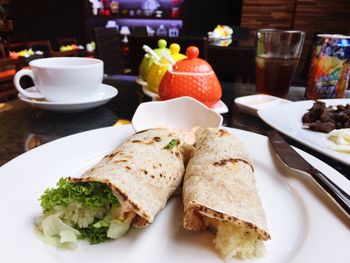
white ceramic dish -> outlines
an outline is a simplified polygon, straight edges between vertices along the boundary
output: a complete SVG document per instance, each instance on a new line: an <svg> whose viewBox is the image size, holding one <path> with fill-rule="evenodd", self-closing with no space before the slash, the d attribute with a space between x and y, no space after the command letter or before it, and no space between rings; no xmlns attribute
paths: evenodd
<svg viewBox="0 0 350 263"><path fill-rule="evenodd" d="M147 85L147 83L141 76L137 76L135 82L136 80L136 83L142 86Z"/></svg>
<svg viewBox="0 0 350 263"><path fill-rule="evenodd" d="M223 114L228 112L229 111L227 105L221 100L220 100L211 108L210 109L220 114ZM148 89L147 88L147 83L146 85L142 85L142 89L143 93L152 98L153 101L158 101L159 99L159 95L153 92Z"/></svg>
<svg viewBox="0 0 350 263"><path fill-rule="evenodd" d="M132 120L132 125L136 131L140 131L154 127L165 126L173 128L188 130L196 126L207 127L213 127L217 128L221 126L224 118L219 114L213 111L200 102L190 97L181 97L165 101L156 101L141 103L136 110Z"/></svg>
<svg viewBox="0 0 350 263"><path fill-rule="evenodd" d="M337 152L328 148L331 143L326 137L326 133L317 132L306 129L302 127L303 125L301 121L303 114L307 112L308 109L312 107L314 101L309 100L307 101L300 101L259 110L258 114L262 120L277 130L319 152L346 164L350 166L350 154L346 153ZM340 104L345 105L350 103L350 99L331 99L327 100L323 100L327 105L336 105Z"/></svg>
<svg viewBox="0 0 350 263"><path fill-rule="evenodd" d="M235 103L240 111L245 112L252 115L258 116L257 112L258 110L266 108L293 102L288 100L273 96L264 94L254 94L256 95L251 95L247 96L239 97L235 99Z"/></svg>
<svg viewBox="0 0 350 263"><path fill-rule="evenodd" d="M226 47L230 45L233 41L231 37L230 39L225 39L213 40L211 43L211 45L222 47Z"/></svg>
<svg viewBox="0 0 350 263"><path fill-rule="evenodd" d="M106 84L102 84L97 96L94 100L90 100L88 101L75 103L63 102L53 102L45 100L30 99L26 97L19 93L19 99L37 108L52 111L69 113L70 112L78 112L86 110L100 106L106 103L118 94L118 90L114 87ZM29 91L36 91L35 86L27 89Z"/></svg>
<svg viewBox="0 0 350 263"><path fill-rule="evenodd" d="M225 40L232 39L232 35L220 37L215 37L213 36L213 32L208 32L208 40L211 41Z"/></svg>
<svg viewBox="0 0 350 263"><path fill-rule="evenodd" d="M35 234L34 221L41 213L39 198L46 188L54 186L57 180L63 176L78 176L93 165L105 154L111 151L134 132L133 127L125 126L104 128L77 134L57 140L34 149L14 159L0 168L0 175L2 186L0 208L2 215L0 219L0 225L3 226L0 238L2 246L0 262L22 262L30 260L37 262L94 262L143 262L164 263L183 262L220 263L224 262L216 253L213 242L214 234L208 231L200 232L189 232L182 228L182 201L180 196L170 199L166 207L156 218L153 224L143 229L132 228L123 238L97 245L90 245L86 242L80 240L76 250L70 251L59 249L42 242ZM266 243L268 253L266 257L243 261L265 263L334 262L349 262L350 256L348 252L350 223L325 195L309 181L285 168L271 152L266 137L240 130L229 129L243 140L254 162L257 185L267 216L267 220L272 239ZM306 159L350 194L350 182L326 164L302 151L298 150ZM244 262L241 260L233 260L230 262Z"/></svg>

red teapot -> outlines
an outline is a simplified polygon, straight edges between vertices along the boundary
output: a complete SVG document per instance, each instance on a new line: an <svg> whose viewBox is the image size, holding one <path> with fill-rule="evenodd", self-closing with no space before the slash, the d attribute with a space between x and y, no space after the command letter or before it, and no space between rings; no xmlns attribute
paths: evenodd
<svg viewBox="0 0 350 263"><path fill-rule="evenodd" d="M211 66L205 60L198 58L199 52L198 48L194 46L187 47L186 53L187 59L177 61L165 74L159 86L159 96L161 100L166 100L183 96L190 96L200 101L209 107L213 107L220 99L222 95L222 91L221 86Z"/></svg>

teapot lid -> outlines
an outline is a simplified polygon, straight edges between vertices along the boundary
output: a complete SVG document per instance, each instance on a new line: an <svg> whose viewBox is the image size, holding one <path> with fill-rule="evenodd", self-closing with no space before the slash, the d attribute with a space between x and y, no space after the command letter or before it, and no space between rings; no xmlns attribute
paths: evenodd
<svg viewBox="0 0 350 263"><path fill-rule="evenodd" d="M159 47L153 50L160 56L162 56L162 52L164 51L170 54L170 50L166 47L167 45L167 41L164 39L159 39L157 43L158 46Z"/></svg>
<svg viewBox="0 0 350 263"><path fill-rule="evenodd" d="M169 48L170 50L170 55L171 57L175 62L179 60L187 58L185 55L180 53L180 45L176 43L172 43Z"/></svg>
<svg viewBox="0 0 350 263"><path fill-rule="evenodd" d="M173 68L173 71L180 72L202 73L212 72L212 67L210 66L208 62L202 59L198 58L199 53L199 49L195 46L191 46L187 48L186 53L187 58L177 61Z"/></svg>

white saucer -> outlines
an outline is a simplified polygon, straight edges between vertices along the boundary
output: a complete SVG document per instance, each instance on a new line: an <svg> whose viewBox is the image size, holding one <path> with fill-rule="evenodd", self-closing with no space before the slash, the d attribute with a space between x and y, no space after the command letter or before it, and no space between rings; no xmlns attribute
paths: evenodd
<svg viewBox="0 0 350 263"><path fill-rule="evenodd" d="M210 36L210 35L209 33L213 33L214 32L208 32L208 38L209 41L213 41L226 40L232 39L232 35L227 36L217 37Z"/></svg>
<svg viewBox="0 0 350 263"><path fill-rule="evenodd" d="M256 116L258 116L258 110L267 108L273 106L289 103L292 103L292 101L285 99L265 94L256 94L254 95L250 95L236 98L234 102L237 105L238 109L249 114Z"/></svg>
<svg viewBox="0 0 350 263"><path fill-rule="evenodd" d="M59 112L77 112L87 110L96 107L100 106L106 103L118 94L118 90L114 87L106 84L102 84L98 94L95 99L87 101L81 102L55 102L44 100L31 99L26 97L19 93L18 95L19 99L25 102L30 104L34 107L46 110L54 111ZM37 91L35 87L27 88L27 91Z"/></svg>
<svg viewBox="0 0 350 263"><path fill-rule="evenodd" d="M147 85L147 83L141 76L137 76L135 82L136 80L136 83L142 86Z"/></svg>
<svg viewBox="0 0 350 263"><path fill-rule="evenodd" d="M227 105L221 100L220 100L211 108L209 108L217 113L222 114L229 112ZM148 89L147 90L147 85L142 85L142 90L144 94L152 98L153 101L158 101L159 99L159 95L153 92Z"/></svg>

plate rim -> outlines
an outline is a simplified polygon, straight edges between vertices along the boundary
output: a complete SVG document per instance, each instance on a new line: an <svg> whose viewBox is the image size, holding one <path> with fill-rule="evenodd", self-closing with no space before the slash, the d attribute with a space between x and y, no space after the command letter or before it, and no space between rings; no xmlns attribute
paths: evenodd
<svg viewBox="0 0 350 263"><path fill-rule="evenodd" d="M93 100L78 102L61 102L41 101L32 100L28 98L27 98L20 93L18 93L18 98L22 101L31 104L35 105L52 106L73 106L86 105L101 102L106 100L111 99L117 95L119 91L116 87L106 84L102 83L101 85L101 89L102 87L111 92L111 94L102 98L96 99L98 100ZM35 86L28 88L29 89L35 88Z"/></svg>

